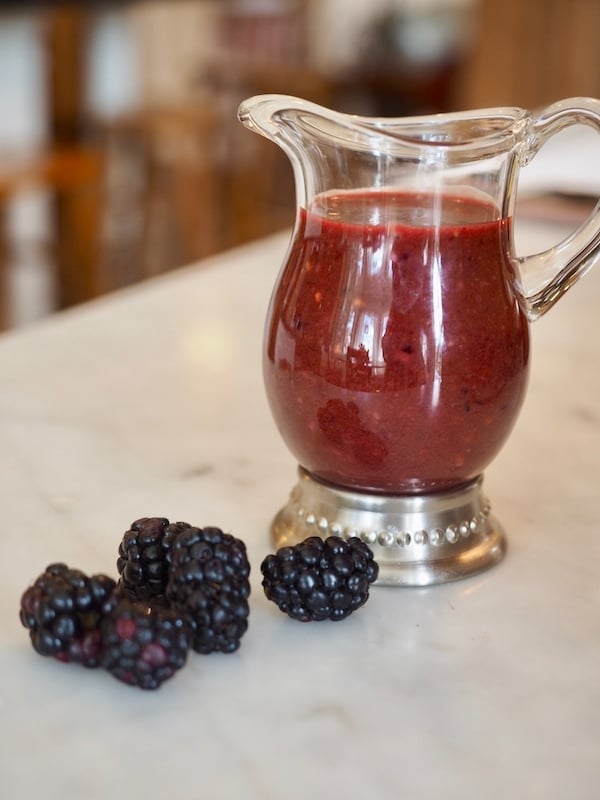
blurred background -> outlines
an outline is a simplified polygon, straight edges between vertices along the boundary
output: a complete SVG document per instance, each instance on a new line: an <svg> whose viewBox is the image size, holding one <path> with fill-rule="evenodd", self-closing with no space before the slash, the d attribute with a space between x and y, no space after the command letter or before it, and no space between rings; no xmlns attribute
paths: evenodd
<svg viewBox="0 0 600 800"><path fill-rule="evenodd" d="M0 330L24 325L46 315L290 226L295 214L291 168L276 146L246 132L236 120L236 108L243 97L266 92L294 94L351 113L393 116L506 104L534 109L560 98L576 95L600 96L600 56L596 42L600 24L599 0L262 0L132 0L78 3L0 2Z"/></svg>

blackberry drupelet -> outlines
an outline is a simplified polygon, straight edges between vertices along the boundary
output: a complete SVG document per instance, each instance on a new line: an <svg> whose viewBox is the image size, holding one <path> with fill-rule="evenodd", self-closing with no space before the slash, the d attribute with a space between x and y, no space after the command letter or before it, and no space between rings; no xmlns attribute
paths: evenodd
<svg viewBox="0 0 600 800"><path fill-rule="evenodd" d="M189 616L193 629L192 647L197 652L205 654L217 651L228 653L235 651L239 647L240 641L248 626L250 584L249 579L250 568L244 543L216 527L189 527L179 533L173 542L169 557L171 562L166 592L167 599L173 606L186 612Z"/></svg>
<svg viewBox="0 0 600 800"><path fill-rule="evenodd" d="M112 579L102 574L88 576L78 570L69 568L65 563L52 563L21 596L20 618L23 625L29 629L32 646L41 655L54 657L62 661L79 663L86 667L98 667L101 651L101 640L99 628L103 604L114 591L117 583Z"/></svg>
<svg viewBox="0 0 600 800"><path fill-rule="evenodd" d="M379 569L368 546L358 538L344 539L332 536L324 540L317 536L311 537L296 545L281 548L264 559L261 565L263 579L262 583L266 596L291 618L305 622L329 619L335 621L343 620L367 601L370 586L377 578Z"/></svg>
<svg viewBox="0 0 600 800"><path fill-rule="evenodd" d="M119 557L117 561L117 568L120 576L119 587L132 597L142 600L164 595L168 576L168 559L173 540L180 531L190 526L184 522L170 523L167 518L153 517L137 519L124 534L119 547Z"/></svg>
<svg viewBox="0 0 600 800"><path fill-rule="evenodd" d="M157 689L185 665L190 644L190 628L185 616L159 603L150 605L142 601L135 601L126 596L117 593L105 604L104 617L100 626L102 647L101 666L122 682L148 690Z"/></svg>

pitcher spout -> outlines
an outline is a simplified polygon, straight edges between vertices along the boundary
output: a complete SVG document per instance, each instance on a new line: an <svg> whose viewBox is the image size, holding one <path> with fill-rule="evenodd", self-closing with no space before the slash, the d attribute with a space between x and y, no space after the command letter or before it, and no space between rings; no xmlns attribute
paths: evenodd
<svg viewBox="0 0 600 800"><path fill-rule="evenodd" d="M446 113L404 118L365 117L335 111L296 97L281 95L259 95L244 101L238 109L239 120L249 129L266 137L281 147L291 160L295 175L298 204L305 208L318 193L371 188L405 188L411 191L436 192L447 186L467 186L473 163L482 162L479 178L470 189L484 191L501 214L506 193L506 183L517 160L517 152L525 140L531 123L531 116L523 109L506 107L450 114Z"/></svg>
<svg viewBox="0 0 600 800"><path fill-rule="evenodd" d="M366 151L381 151L387 155L401 155L423 149L442 149L463 154L468 150L473 151L480 157L488 152L508 149L520 140L532 121L529 112L517 107L502 107L452 113L441 113L411 117L367 117L336 111L293 96L272 94L254 96L243 101L238 108L238 119L249 129L259 133L284 146L288 136L296 134L344 147Z"/></svg>

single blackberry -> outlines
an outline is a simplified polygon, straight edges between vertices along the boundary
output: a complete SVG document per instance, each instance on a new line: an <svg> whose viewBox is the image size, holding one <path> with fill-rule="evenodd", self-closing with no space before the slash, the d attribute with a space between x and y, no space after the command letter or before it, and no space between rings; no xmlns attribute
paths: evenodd
<svg viewBox="0 0 600 800"><path fill-rule="evenodd" d="M148 690L156 689L185 665L190 644L190 628L185 616L159 602L150 604L142 601L135 601L117 592L105 605L103 619L100 626L102 651L101 666L122 682Z"/></svg>
<svg viewBox="0 0 600 800"><path fill-rule="evenodd" d="M166 592L167 599L177 608L185 611L189 616L193 629L192 647L197 652L206 654L216 651L231 653L239 647L240 641L248 626L250 584L249 579L250 568L244 543L216 527L195 528L189 527L178 534L173 542L169 557L171 562Z"/></svg>
<svg viewBox="0 0 600 800"><path fill-rule="evenodd" d="M65 563L52 563L22 595L20 609L21 622L30 632L30 639L35 650L41 655L54 657L62 661L79 663L86 667L96 667L99 663L101 644L99 625L103 604L114 591L116 584L114 580L102 574L88 576L78 570L69 568Z"/></svg>
<svg viewBox="0 0 600 800"><path fill-rule="evenodd" d="M165 518L153 517L137 519L124 534L119 547L119 557L117 561L117 568L120 576L119 588L134 598L145 600L164 595L168 576L168 555L174 538L182 530L190 526L184 522L171 523Z"/></svg>
<svg viewBox="0 0 600 800"><path fill-rule="evenodd" d="M324 539L311 537L296 545L281 548L264 559L261 565L263 577L262 583L266 596L291 618L303 621L329 620L338 621L344 619L366 602L369 596L369 586L377 579L379 568L368 545L354 537L347 540L333 536Z"/></svg>

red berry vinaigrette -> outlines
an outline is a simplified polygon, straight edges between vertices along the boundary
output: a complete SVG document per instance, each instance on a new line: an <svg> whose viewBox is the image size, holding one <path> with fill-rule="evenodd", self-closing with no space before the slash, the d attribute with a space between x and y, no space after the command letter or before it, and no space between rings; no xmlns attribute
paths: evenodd
<svg viewBox="0 0 600 800"><path fill-rule="evenodd" d="M529 349L528 324L514 292L514 272L508 253L511 220L501 219L494 204L456 194L435 195L373 190L320 194L307 210L300 210L287 259L272 299L267 324L264 359L265 384L273 415L282 437L301 465L318 479L349 489L392 494L429 493L458 487L481 474L505 442L522 405L527 381Z"/></svg>

